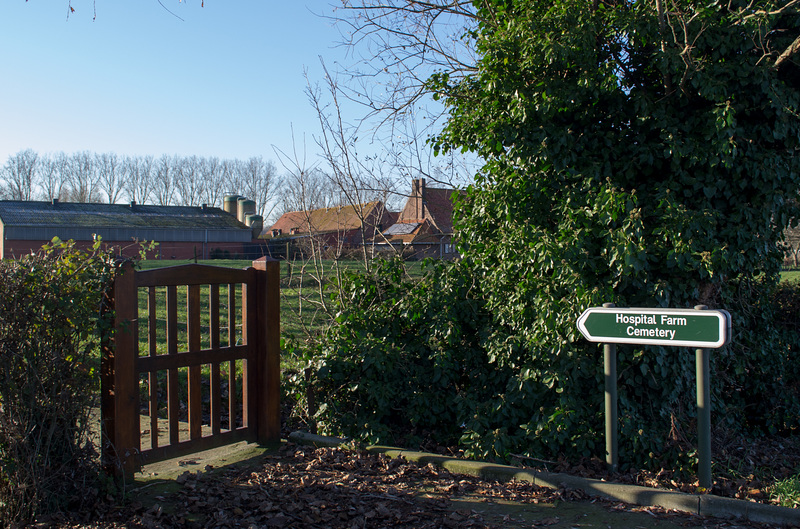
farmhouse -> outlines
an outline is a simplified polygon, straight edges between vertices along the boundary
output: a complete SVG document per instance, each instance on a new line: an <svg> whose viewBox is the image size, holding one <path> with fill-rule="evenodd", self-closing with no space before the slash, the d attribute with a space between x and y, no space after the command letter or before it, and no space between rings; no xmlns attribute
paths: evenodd
<svg viewBox="0 0 800 529"><path fill-rule="evenodd" d="M57 198L50 202L0 200L0 258L11 258L35 251L55 237L65 240L73 239L80 246L89 246L98 236L106 244L117 248L122 255L133 255L139 252L137 242L154 241L159 243L149 257L165 259L205 259L217 256L261 257L264 246L256 239L262 228L261 218L254 214L255 207L248 209L248 201L238 196L225 197L225 210L206 206L161 206L138 204L96 204L60 202Z"/></svg>
<svg viewBox="0 0 800 529"><path fill-rule="evenodd" d="M414 179L412 183L412 191L395 224L383 231L380 240L376 244L377 249L383 251L394 250L409 259L437 258L450 259L458 257L453 241L453 206L452 197L456 190L445 188L428 188L425 179Z"/></svg>
<svg viewBox="0 0 800 529"><path fill-rule="evenodd" d="M360 248L364 243L372 240L380 231L394 222L397 217L396 213L388 212L382 201L373 201L368 203L303 211L294 211L283 214L263 235L269 242L270 254L274 257L288 258L292 259L301 255L308 255L312 252L320 252L331 257L337 257Z"/></svg>

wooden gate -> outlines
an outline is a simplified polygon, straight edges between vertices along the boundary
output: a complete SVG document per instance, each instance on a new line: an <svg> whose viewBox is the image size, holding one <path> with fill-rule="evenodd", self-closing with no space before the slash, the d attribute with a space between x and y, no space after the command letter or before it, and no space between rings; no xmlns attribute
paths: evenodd
<svg viewBox="0 0 800 529"><path fill-rule="evenodd" d="M280 441L279 371L279 263L260 259L247 269L233 269L193 264L136 272L131 265L123 265L115 280L110 306L115 310L113 336L105 343L102 364L102 415L105 465L108 471L130 475L146 463L175 457L244 440L265 443Z"/></svg>

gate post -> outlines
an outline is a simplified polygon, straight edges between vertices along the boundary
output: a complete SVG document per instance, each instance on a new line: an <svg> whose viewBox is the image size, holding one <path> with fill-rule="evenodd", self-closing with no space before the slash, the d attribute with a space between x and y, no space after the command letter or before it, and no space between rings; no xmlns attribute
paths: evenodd
<svg viewBox="0 0 800 529"><path fill-rule="evenodd" d="M256 289L258 322L259 359L257 371L257 397L258 402L257 439L260 444L279 443L281 422L280 405L280 261L266 257L253 261L253 266L257 271L257 285Z"/></svg>
<svg viewBox="0 0 800 529"><path fill-rule="evenodd" d="M101 370L102 396L102 423L104 430L104 454L106 458L106 468L124 476L132 476L139 468L140 441L138 400L138 383L136 369L138 345L138 303L134 269L131 263L127 262L117 269L113 286L113 299L114 321L110 346L104 347Z"/></svg>

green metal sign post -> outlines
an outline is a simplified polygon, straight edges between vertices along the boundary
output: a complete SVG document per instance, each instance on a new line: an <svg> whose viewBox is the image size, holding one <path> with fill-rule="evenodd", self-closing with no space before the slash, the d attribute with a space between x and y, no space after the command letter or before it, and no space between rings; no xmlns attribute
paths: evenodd
<svg viewBox="0 0 800 529"><path fill-rule="evenodd" d="M729 341L731 333L731 321L729 313L723 310L708 310L704 304L689 309L616 308L611 302L599 307L589 308L578 318L577 325L579 330L587 340L604 344L604 352L606 461L612 471L616 471L618 467L617 415L618 411L617 397L616 344L629 344L691 347L696 349L697 404L698 408L698 478L701 487L710 489L712 484L711 468L710 397L709 349L722 347Z"/></svg>

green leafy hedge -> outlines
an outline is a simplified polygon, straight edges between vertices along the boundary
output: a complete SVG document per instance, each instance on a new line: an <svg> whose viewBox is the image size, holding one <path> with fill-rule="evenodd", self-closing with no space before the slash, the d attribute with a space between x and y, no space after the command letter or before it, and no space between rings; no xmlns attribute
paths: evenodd
<svg viewBox="0 0 800 529"><path fill-rule="evenodd" d="M382 262L372 273L347 272L340 287L343 295L335 296L339 311L335 324L311 359L317 374L313 379L314 391L319 397L321 405L316 417L323 430L383 443L414 442L427 438L446 443L458 438L464 423L468 422L479 403L490 397L508 372L492 368L484 346L489 318L477 293L481 290L463 266L444 263L430 264L422 281L405 276L401 261Z"/></svg>
<svg viewBox="0 0 800 529"><path fill-rule="evenodd" d="M411 446L428 439L450 446L458 445L474 458L505 461L517 456L578 461L582 457L604 457L602 348L578 338L563 341L561 348L533 347L487 311L479 276L467 261L429 264L426 275L419 282L405 277L400 262L385 262L372 273L349 273L340 286L344 294L336 324L311 356L316 375L311 382L321 404L315 418L326 433L353 437L367 442ZM782 320L773 311L799 302L798 288L784 285L776 291L765 284L753 284L722 293L734 316L735 343L712 353L713 425L753 435L790 432L800 426L800 392L795 351L800 344L796 330L770 322ZM690 474L694 472L696 439L695 368L693 351L687 349L619 347L620 460L624 467L671 468ZM563 317L574 323L580 311L565 306Z"/></svg>
<svg viewBox="0 0 800 529"><path fill-rule="evenodd" d="M0 260L0 519L3 524L29 520L39 514L77 505L94 497L86 491L96 490L99 468L95 442L90 436L91 411L98 403L98 327L100 306L114 269L113 255L101 249L99 242L89 251L78 250L73 243L55 241L38 253L15 260Z"/></svg>

